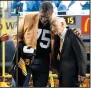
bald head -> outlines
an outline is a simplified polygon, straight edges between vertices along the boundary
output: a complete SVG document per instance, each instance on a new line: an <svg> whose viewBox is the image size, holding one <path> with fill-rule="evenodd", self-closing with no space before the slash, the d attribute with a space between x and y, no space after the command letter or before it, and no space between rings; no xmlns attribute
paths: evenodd
<svg viewBox="0 0 91 88"><path fill-rule="evenodd" d="M52 19L51 24L51 31L55 34L61 35L61 34L66 26L66 22L64 18L60 17L56 17Z"/></svg>
<svg viewBox="0 0 91 88"><path fill-rule="evenodd" d="M53 10L53 6L49 1L45 1L41 4L39 12L39 17L42 24L46 26L48 24L50 24L52 18Z"/></svg>
<svg viewBox="0 0 91 88"><path fill-rule="evenodd" d="M56 17L52 19L51 24L55 24L55 22L60 23L65 27L67 26L65 19L62 17Z"/></svg>

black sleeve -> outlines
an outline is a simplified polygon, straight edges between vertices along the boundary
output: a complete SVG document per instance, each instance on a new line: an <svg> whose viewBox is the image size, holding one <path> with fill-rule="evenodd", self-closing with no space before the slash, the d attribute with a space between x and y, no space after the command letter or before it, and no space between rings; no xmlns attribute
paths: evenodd
<svg viewBox="0 0 91 88"><path fill-rule="evenodd" d="M0 38L0 44L2 42Z"/></svg>
<svg viewBox="0 0 91 88"><path fill-rule="evenodd" d="M77 59L79 68L79 75L84 76L85 76L86 72L87 58L86 52L85 49L83 42L79 37L74 34L73 33L72 40L72 45L74 50L76 54Z"/></svg>
<svg viewBox="0 0 91 88"><path fill-rule="evenodd" d="M27 59L25 58L29 59L33 59L31 58L36 55L36 51L35 48L33 53L24 53L23 50L24 46L25 46L27 45L23 42L25 41L20 41L18 47L18 53L22 59ZM30 47L26 48L30 50L32 47L28 46Z"/></svg>
<svg viewBox="0 0 91 88"><path fill-rule="evenodd" d="M60 61L58 59L57 61L57 56L59 52L60 43L60 39L58 35L56 35L55 38L54 43L54 47L53 45L54 49L53 53L54 51L53 56L53 64L52 62L53 68L55 68L57 70L59 70Z"/></svg>

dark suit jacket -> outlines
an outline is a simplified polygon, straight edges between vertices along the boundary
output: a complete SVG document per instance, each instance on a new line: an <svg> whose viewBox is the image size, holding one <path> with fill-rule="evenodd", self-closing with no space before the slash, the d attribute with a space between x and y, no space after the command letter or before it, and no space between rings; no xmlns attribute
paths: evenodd
<svg viewBox="0 0 91 88"><path fill-rule="evenodd" d="M1 40L0 38L0 45L2 41Z"/></svg>
<svg viewBox="0 0 91 88"><path fill-rule="evenodd" d="M61 53L60 54L60 60L59 71L59 75L60 85L58 86L63 86L63 87L67 86L65 87L70 87L74 86L74 87L78 86L78 75L84 76L86 72L86 61L87 59L86 54L82 40L70 30L68 28L68 30L65 37ZM54 52L58 52L59 46L60 45L56 43L59 43L59 39L58 37L55 41L57 42L54 44L54 50L57 50ZM56 53L54 54L57 54L53 56L55 56L58 54Z"/></svg>

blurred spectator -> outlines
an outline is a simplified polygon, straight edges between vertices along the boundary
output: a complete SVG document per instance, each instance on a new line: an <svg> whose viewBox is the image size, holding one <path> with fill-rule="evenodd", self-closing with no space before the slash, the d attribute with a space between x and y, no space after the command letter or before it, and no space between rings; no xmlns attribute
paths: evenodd
<svg viewBox="0 0 91 88"><path fill-rule="evenodd" d="M39 11L40 3L40 1L26 1L27 7L27 11Z"/></svg>
<svg viewBox="0 0 91 88"><path fill-rule="evenodd" d="M58 11L56 6L55 3L52 2L53 8L53 16L57 16L58 15Z"/></svg>
<svg viewBox="0 0 91 88"><path fill-rule="evenodd" d="M68 6L68 8L75 3L75 1L71 1Z"/></svg>
<svg viewBox="0 0 91 88"><path fill-rule="evenodd" d="M71 1L61 1L59 7L58 6L58 11L63 11L61 10L66 11L67 11L68 7L68 6Z"/></svg>
<svg viewBox="0 0 91 88"><path fill-rule="evenodd" d="M90 2L88 1L74 1L76 0L65 1L59 0L61 1L53 1L55 0L51 1L53 0L49 1L52 2L54 9L54 14L57 14L57 11L67 11L67 14L75 14L73 15L81 14L85 14L81 12L83 11L81 10L89 10L90 8ZM16 9L17 6L21 7L20 8L20 12L28 12L33 11L31 12L35 11L39 11L40 4L45 0L39 1L26 1L16 0L18 1L14 0L12 4L12 8L15 9Z"/></svg>
<svg viewBox="0 0 91 88"><path fill-rule="evenodd" d="M87 2L83 5L82 6L82 10L90 10L90 2L89 1L85 1Z"/></svg>
<svg viewBox="0 0 91 88"><path fill-rule="evenodd" d="M54 3L57 8L59 7L61 0L59 1L52 1L52 3Z"/></svg>
<svg viewBox="0 0 91 88"><path fill-rule="evenodd" d="M39 1L21 1L23 4L23 12L24 12L37 11L39 10L39 5L40 7Z"/></svg>
<svg viewBox="0 0 91 88"><path fill-rule="evenodd" d="M27 9L27 6L26 1L21 1L22 5L23 3L23 9L22 7L24 13Z"/></svg>
<svg viewBox="0 0 91 88"><path fill-rule="evenodd" d="M24 3L20 2L20 0L16 1L13 1L12 5L11 3L11 8L16 9L18 7L20 7L19 10L21 13L23 10L23 4Z"/></svg>
<svg viewBox="0 0 91 88"><path fill-rule="evenodd" d="M76 1L69 7L68 12L67 14L80 15L82 11L82 5L81 4L85 2L80 1Z"/></svg>

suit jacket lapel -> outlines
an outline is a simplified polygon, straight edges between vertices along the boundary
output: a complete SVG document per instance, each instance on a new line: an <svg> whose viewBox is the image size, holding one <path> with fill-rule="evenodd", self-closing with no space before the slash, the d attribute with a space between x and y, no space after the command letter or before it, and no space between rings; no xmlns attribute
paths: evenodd
<svg viewBox="0 0 91 88"><path fill-rule="evenodd" d="M61 56L63 54L67 44L66 44L68 40L70 32L70 30L68 29L64 40L62 50L60 54Z"/></svg>

